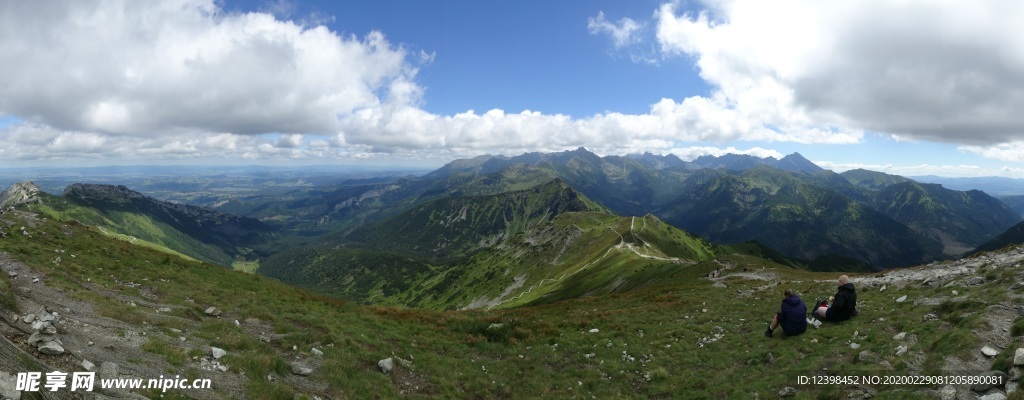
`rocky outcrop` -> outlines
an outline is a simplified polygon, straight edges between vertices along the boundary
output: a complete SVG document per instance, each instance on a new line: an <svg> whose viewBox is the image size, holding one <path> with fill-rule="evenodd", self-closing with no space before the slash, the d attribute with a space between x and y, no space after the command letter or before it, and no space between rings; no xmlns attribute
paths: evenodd
<svg viewBox="0 0 1024 400"><path fill-rule="evenodd" d="M57 322L59 315L55 313L50 313L45 308L41 308L37 313L26 315L21 321L32 324L32 328L33 334L28 338L27 343L35 348L41 353L49 355L62 355L65 351L62 341L57 337L57 327L53 324Z"/></svg>
<svg viewBox="0 0 1024 400"><path fill-rule="evenodd" d="M34 183L27 181L14 184L0 194L0 210L25 204L32 203L36 203L40 201L38 196L41 191Z"/></svg>

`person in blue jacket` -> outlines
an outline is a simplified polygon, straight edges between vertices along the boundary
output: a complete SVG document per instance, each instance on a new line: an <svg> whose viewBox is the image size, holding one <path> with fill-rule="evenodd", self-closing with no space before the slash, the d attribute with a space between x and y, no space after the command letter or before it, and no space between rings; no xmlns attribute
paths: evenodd
<svg viewBox="0 0 1024 400"><path fill-rule="evenodd" d="M770 338L777 327L781 326L786 335L793 336L801 334L805 332L807 328L807 321L805 317L807 312L804 302L790 289L786 289L784 298L782 302L780 311L777 313L765 332L765 336Z"/></svg>

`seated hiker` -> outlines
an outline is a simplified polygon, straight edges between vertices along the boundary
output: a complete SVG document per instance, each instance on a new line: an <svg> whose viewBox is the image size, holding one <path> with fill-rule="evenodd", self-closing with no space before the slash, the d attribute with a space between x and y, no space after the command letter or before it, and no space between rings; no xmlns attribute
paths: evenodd
<svg viewBox="0 0 1024 400"><path fill-rule="evenodd" d="M765 337L771 337L774 331L777 327L781 326L786 335L793 336L801 334L807 330L806 307L802 300L790 289L786 289L784 298L782 301L781 308L765 332Z"/></svg>
<svg viewBox="0 0 1024 400"><path fill-rule="evenodd" d="M822 319L835 322L844 321L856 314L856 301L857 297L854 285L850 281L848 275L842 275L837 280L838 286L838 290L832 300L831 305L825 306L817 305L813 315Z"/></svg>

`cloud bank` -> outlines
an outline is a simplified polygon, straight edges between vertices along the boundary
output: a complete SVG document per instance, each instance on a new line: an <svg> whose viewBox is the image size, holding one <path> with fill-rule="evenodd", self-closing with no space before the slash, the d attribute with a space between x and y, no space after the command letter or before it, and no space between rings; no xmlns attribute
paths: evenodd
<svg viewBox="0 0 1024 400"><path fill-rule="evenodd" d="M648 22L623 17L612 23L601 11L586 21L590 34L609 36L615 49L644 44L643 28L654 25L656 46L662 58L681 57L692 59L700 75L713 89L710 94L654 100L645 114L627 114L610 111L584 117L497 109L441 115L424 110L425 90L416 80L419 69L429 67L433 54L412 54L377 31L362 36L342 35L314 23L283 20L290 12L225 13L213 0L0 2L0 117L12 117L20 122L0 128L0 157L11 159L234 157L243 159L284 158L360 158L376 154L394 157L446 159L481 154L563 150L583 146L607 155L642 151L715 154L722 144L780 142L848 144L861 143L867 130L911 139L960 143L962 151L1003 160L1024 161L1013 153L1023 147L1024 107L1024 47L1017 38L1024 34L1024 4L869 0L854 2L797 0L771 3L756 0L706 1L700 11L685 11L677 2L660 5ZM743 151L771 152L758 147Z"/></svg>

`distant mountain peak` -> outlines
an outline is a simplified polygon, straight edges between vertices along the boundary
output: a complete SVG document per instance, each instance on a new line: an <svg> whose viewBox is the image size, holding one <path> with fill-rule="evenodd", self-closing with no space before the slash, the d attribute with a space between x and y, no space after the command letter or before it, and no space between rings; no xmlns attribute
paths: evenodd
<svg viewBox="0 0 1024 400"><path fill-rule="evenodd" d="M790 171L814 173L824 171L824 169L803 157L800 153L795 152L784 157L773 165L777 168Z"/></svg>

